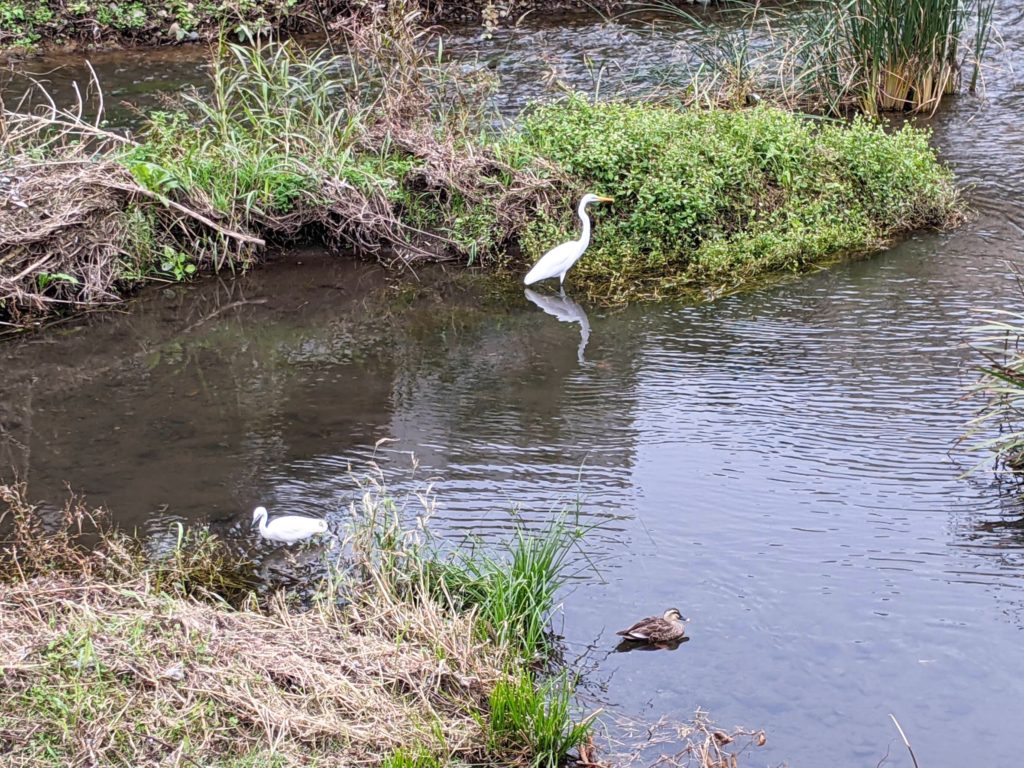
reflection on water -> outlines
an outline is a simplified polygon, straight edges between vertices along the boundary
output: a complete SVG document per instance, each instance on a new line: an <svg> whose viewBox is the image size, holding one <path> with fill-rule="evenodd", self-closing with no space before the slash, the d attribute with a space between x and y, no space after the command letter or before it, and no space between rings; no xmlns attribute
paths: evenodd
<svg viewBox="0 0 1024 768"><path fill-rule="evenodd" d="M626 653L634 651L676 651L682 644L691 641L688 636L676 641L657 643L646 643L624 639L619 642L613 650L617 653Z"/></svg>
<svg viewBox="0 0 1024 768"><path fill-rule="evenodd" d="M982 473L965 477L948 452L974 407L960 399L972 357L962 344L979 306L1019 307L1020 291L1005 263L1020 262L1024 188L1019 169L1024 90L1009 68L991 75L986 103L962 97L931 122L942 152L970 182L978 217L958 233L917 237L880 256L699 306L664 304L585 312L568 298L458 285L430 272L403 284L368 266L301 253L240 279L151 292L126 315L103 314L0 348L0 460L28 480L32 495L56 501L66 480L160 543L174 521L208 521L242 547L254 542L246 525L256 504L323 515L337 526L359 492L354 479L371 460L382 466L400 499L415 509L415 492L434 482L437 524L449 535L501 536L513 519L540 520L578 501L583 523L600 523L585 552L595 566L567 599L564 631L573 649L597 646L596 697L617 710L650 718L688 715L700 705L724 723L767 728L770 738L756 759L770 765L876 765L893 741L888 712L897 714L923 766L973 765L982 743L989 763L1017 764L1016 730L1024 688L1019 665L1024 616L1024 543L1019 502ZM614 653L614 629L675 604L692 619L689 642L672 653ZM1001 9L1000 29L1009 46L1024 38L1024 21ZM579 58L555 32L537 28L526 39L556 39L566 60ZM573 31L582 41L605 33L595 25Z"/></svg>
<svg viewBox="0 0 1024 768"><path fill-rule="evenodd" d="M580 341L577 352L577 358L581 366L585 364L584 354L590 337L590 324L586 313L580 305L564 294L564 290L558 295L551 295L540 293L530 289L525 289L524 294L526 298L548 314L556 318L561 322L580 324Z"/></svg>

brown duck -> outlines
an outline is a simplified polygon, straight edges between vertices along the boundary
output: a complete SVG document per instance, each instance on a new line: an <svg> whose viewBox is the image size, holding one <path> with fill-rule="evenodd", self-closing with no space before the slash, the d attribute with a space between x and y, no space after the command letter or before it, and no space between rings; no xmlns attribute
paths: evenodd
<svg viewBox="0 0 1024 768"><path fill-rule="evenodd" d="M687 621L676 608L670 608L660 617L652 617L644 618L628 628L615 633L629 640L650 643L672 643L682 640L685 636L685 622Z"/></svg>

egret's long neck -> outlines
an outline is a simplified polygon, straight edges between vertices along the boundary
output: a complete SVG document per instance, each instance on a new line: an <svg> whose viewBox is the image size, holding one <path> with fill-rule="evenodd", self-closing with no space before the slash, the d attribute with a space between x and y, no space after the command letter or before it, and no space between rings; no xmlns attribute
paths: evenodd
<svg viewBox="0 0 1024 768"><path fill-rule="evenodd" d="M259 519L259 530L262 535L266 535L267 531L267 521L268 517L267 513L263 513Z"/></svg>
<svg viewBox="0 0 1024 768"><path fill-rule="evenodd" d="M578 215L582 223L582 234L579 240L583 250L589 245L591 230L591 223L586 211L586 202L581 201L578 208Z"/></svg>

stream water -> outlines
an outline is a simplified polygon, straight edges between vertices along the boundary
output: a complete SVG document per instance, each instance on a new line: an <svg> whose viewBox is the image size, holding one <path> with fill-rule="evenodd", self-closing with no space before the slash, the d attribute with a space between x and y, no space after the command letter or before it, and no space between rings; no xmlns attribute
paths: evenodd
<svg viewBox="0 0 1024 768"><path fill-rule="evenodd" d="M246 527L253 505L323 514L337 525L357 493L354 479L375 459L403 500L434 479L437 527L448 535L500 536L516 517L539 522L578 500L583 521L600 524L586 545L597 570L586 572L566 601L563 628L572 655L589 650L588 699L630 716L687 718L700 706L722 724L767 729L768 744L752 756L752 765L875 766L890 750L889 765L910 765L887 714L897 715L922 766L1015 765L1024 698L1024 531L1017 494L983 470L969 475L949 453L975 406L961 398L976 359L964 343L981 307L1019 308L1021 295L1008 263L1021 263L1024 220L1023 86L1000 52L984 98L957 98L932 121L936 143L967 185L976 217L956 233L920 235L876 256L702 305L656 304L611 311L430 272L400 281L376 268L311 252L291 253L244 277L148 291L122 314L102 313L0 347L0 467L14 466L35 497L59 502L66 482L160 545L173 538L172 522L207 522L243 547L253 537ZM643 30L576 20L561 26L537 26L477 47L498 52L519 100L528 94L546 50L582 80L581 40L595 58L624 60L648 44ZM151 52L95 60L102 79L128 98L196 78L195 60L172 67ZM614 654L613 630L672 605L691 618L691 641L672 652ZM1024 43L1024 13L1003 9L997 21L1008 51ZM662 46L674 33L660 28L651 35Z"/></svg>

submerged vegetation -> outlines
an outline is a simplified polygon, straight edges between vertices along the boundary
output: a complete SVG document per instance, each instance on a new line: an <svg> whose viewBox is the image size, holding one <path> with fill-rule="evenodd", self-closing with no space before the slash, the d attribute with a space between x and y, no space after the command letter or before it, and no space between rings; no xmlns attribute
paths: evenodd
<svg viewBox="0 0 1024 768"><path fill-rule="evenodd" d="M182 535L170 553L146 554L136 541L105 526L77 500L69 501L60 524L43 524L39 510L26 501L21 486L1 486L1 523L11 531L0 544L0 671L0 745L10 766L109 764L136 765L144 761L215 765L307 765L316 760L389 766L440 766L460 763L555 767L590 734L589 720L576 719L572 685L563 673L546 679L542 662L551 658L532 626L545 626L554 606L551 585L556 585L578 532L558 525L535 535L521 530L509 545L508 560L478 560L475 555L444 556L421 531L404 529L394 504L379 487L365 495L345 539L345 558L328 564L326 575L305 607L282 593L259 599L238 589L248 566L210 534ZM446 574L442 582L432 578L438 568ZM524 593L539 586L539 597Z"/></svg>
<svg viewBox="0 0 1024 768"><path fill-rule="evenodd" d="M956 222L961 210L951 175L936 159L925 132L907 126L893 135L868 122L824 123L768 107L738 110L686 109L671 102L593 102L580 95L531 108L513 127L497 129L486 104L494 83L487 71L468 71L444 61L438 41L415 25L416 15L395 6L356 14L338 27L347 55L305 51L289 43L247 47L226 45L213 63L210 93L186 97L178 108L154 114L136 138L125 138L83 121L83 104L69 111L4 111L0 132L5 158L0 217L0 322L21 322L25 317L62 307L108 301L145 278L182 279L200 269L244 267L269 244L309 239L398 262L450 259L496 268L527 265L555 243L576 235L575 202L585 190L616 196L616 203L598 216L592 250L572 274L592 294L615 299L734 286L766 271L795 269L838 254L872 249L904 231Z"/></svg>

